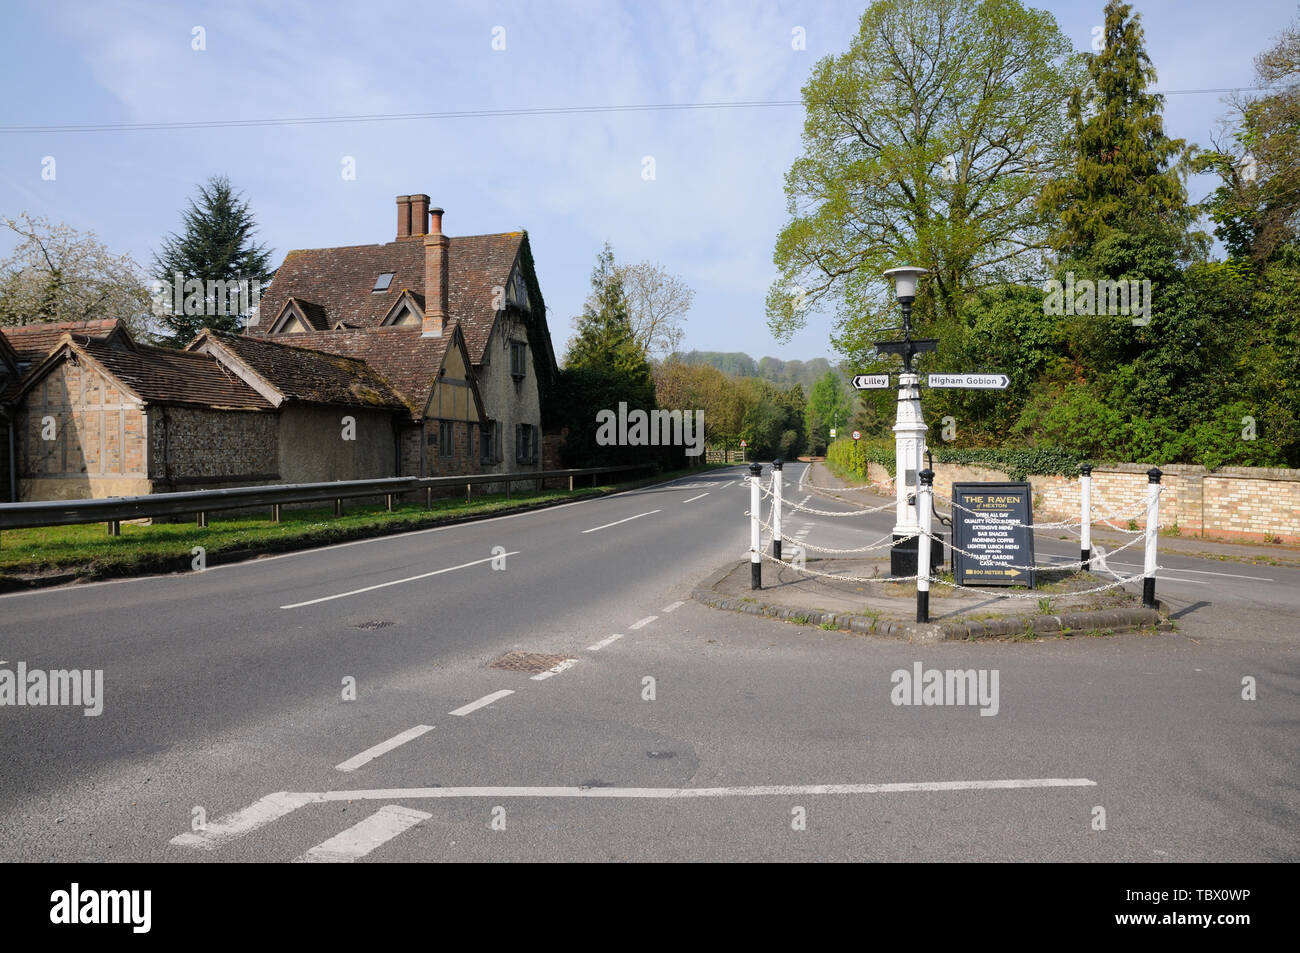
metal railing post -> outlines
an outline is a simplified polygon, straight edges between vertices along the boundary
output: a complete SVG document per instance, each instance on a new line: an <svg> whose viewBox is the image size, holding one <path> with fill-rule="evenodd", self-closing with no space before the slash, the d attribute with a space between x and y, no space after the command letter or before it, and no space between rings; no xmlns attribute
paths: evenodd
<svg viewBox="0 0 1300 953"><path fill-rule="evenodd" d="M761 490L760 486L761 464L753 463L749 465L751 492L751 550L750 554L751 570L751 589L756 590L761 589Z"/></svg>
<svg viewBox="0 0 1300 953"><path fill-rule="evenodd" d="M1081 506L1080 559L1082 571L1091 571L1091 474L1092 468L1090 464L1082 464L1080 468L1080 492Z"/></svg>
<svg viewBox="0 0 1300 953"><path fill-rule="evenodd" d="M1153 467L1148 472L1148 484L1144 567L1143 580L1143 607L1153 609L1158 608L1155 593L1158 530L1159 526L1159 496L1161 489L1160 484L1162 473L1158 468Z"/></svg>
<svg viewBox="0 0 1300 953"><path fill-rule="evenodd" d="M929 623L929 609L931 557L932 504L934 472L928 468L918 472L919 484L918 511L919 533L917 543L917 601L916 622L921 623Z"/></svg>

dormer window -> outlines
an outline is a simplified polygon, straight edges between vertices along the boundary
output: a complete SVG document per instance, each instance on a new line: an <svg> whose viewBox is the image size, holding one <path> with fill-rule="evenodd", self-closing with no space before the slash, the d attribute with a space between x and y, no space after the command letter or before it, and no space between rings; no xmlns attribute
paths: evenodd
<svg viewBox="0 0 1300 953"><path fill-rule="evenodd" d="M378 276L371 293L382 293L388 291L394 277L395 273L383 273Z"/></svg>

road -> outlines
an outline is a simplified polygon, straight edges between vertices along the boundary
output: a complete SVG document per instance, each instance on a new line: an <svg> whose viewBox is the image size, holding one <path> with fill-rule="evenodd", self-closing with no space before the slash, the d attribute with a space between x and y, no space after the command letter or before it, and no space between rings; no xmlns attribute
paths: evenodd
<svg viewBox="0 0 1300 953"><path fill-rule="evenodd" d="M0 668L104 670L102 715L65 707L0 708L0 859L9 861L870 860L1294 860L1300 857L1298 602L1300 571L1170 556L1157 593L1181 613L1179 632L1019 643L911 645L709 610L688 598L698 580L748 548L748 491L738 467L562 507L172 575L0 597ZM892 672L923 667L997 672L1000 701L991 716L974 706L904 706L891 703ZM788 521L825 545L862 544L862 530L888 532L888 515L850 522L818 516ZM488 667L512 651L553 657L540 673ZM1070 542L1040 538L1039 555L1070 556ZM1244 677L1256 680L1257 700L1241 699Z"/></svg>

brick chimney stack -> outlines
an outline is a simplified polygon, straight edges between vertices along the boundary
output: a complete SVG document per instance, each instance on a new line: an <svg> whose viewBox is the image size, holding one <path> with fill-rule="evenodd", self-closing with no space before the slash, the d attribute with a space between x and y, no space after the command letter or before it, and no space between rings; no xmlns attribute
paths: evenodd
<svg viewBox="0 0 1300 953"><path fill-rule="evenodd" d="M396 201L398 214L397 225L397 240L403 240L411 237L411 195L398 195Z"/></svg>
<svg viewBox="0 0 1300 953"><path fill-rule="evenodd" d="M442 232L442 217L445 211L440 208L430 208L429 212L431 220L429 231L423 238L425 254L425 308L421 334L426 337L442 335L447 317L448 289L448 259L449 239ZM428 196L420 196L426 200Z"/></svg>
<svg viewBox="0 0 1300 953"><path fill-rule="evenodd" d="M412 237L421 237L427 234L429 230L428 226L430 202L430 197L425 194L413 194L409 197L411 204L411 229L410 233Z"/></svg>

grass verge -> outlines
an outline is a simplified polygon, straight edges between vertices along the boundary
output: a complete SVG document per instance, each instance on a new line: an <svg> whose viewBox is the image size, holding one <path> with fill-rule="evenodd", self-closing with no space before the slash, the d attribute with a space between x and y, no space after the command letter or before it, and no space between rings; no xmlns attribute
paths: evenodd
<svg viewBox="0 0 1300 953"><path fill-rule="evenodd" d="M547 506L626 490L705 472L704 467L667 473L626 483L562 490L483 495L466 502L462 497L435 499L431 510L416 502L396 506L390 514L382 504L345 506L343 517L334 517L331 506L283 510L281 523L270 522L269 511L265 516L209 514L209 527L201 528L192 522L142 524L122 523L120 537L109 537L103 523L3 531L0 535L0 588L19 588L78 578L92 579L192 569L200 546L208 566L264 555L389 534Z"/></svg>

